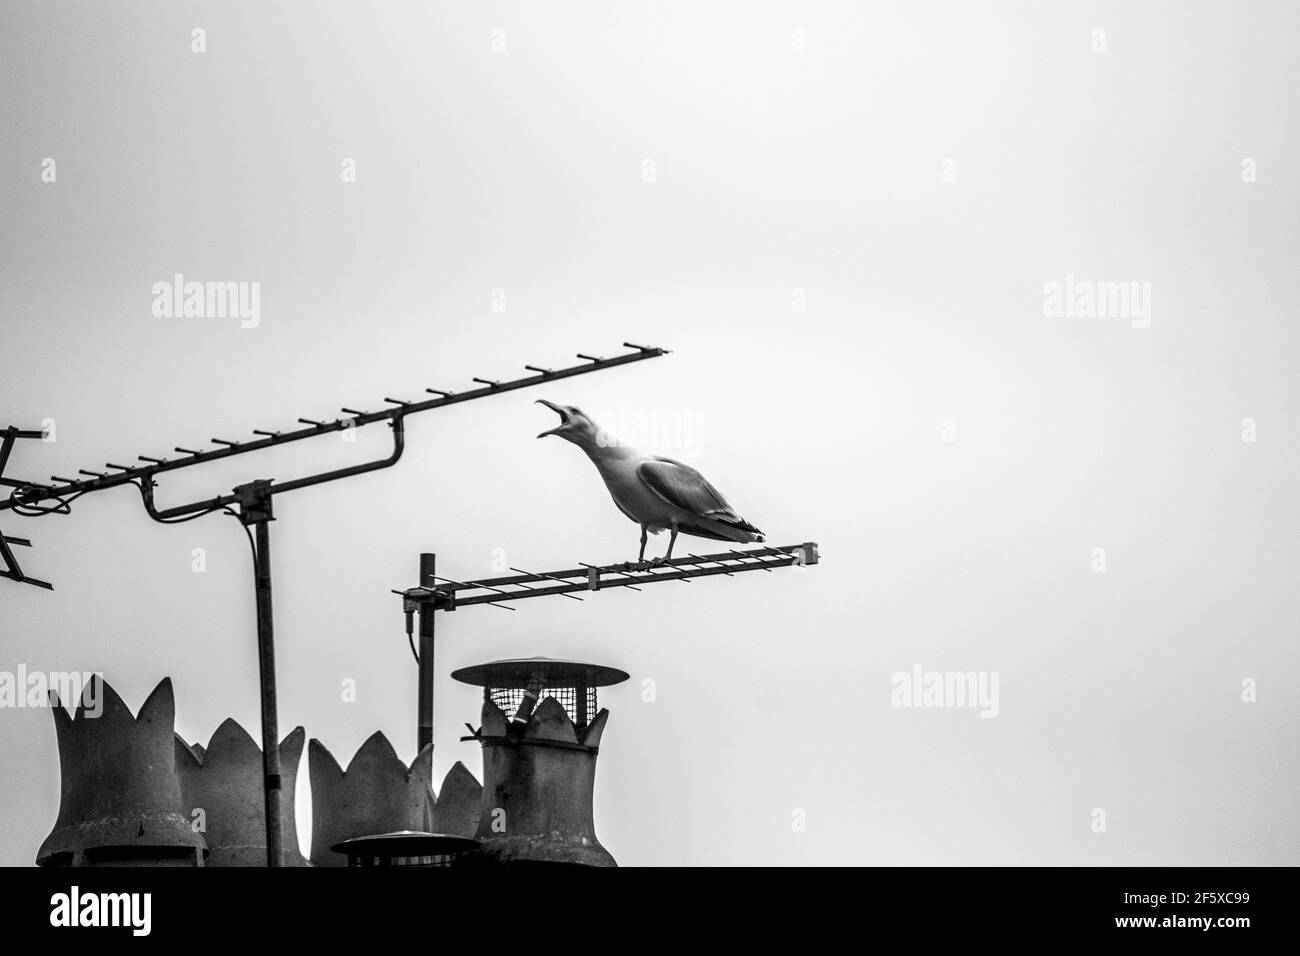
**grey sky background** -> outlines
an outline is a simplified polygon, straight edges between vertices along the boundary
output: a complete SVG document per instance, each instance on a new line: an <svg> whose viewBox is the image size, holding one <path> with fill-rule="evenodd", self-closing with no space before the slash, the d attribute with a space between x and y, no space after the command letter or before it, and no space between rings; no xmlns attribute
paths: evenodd
<svg viewBox="0 0 1300 956"><path fill-rule="evenodd" d="M392 588L413 585L422 549L456 579L492 574L494 556L531 569L634 558L638 538L577 448L532 437L555 421L533 398L576 404L613 422L645 414L670 425L646 450L689 459L776 543L819 540L822 566L521 605L516 614L475 607L439 618L436 773L461 759L482 779L478 749L457 739L479 713L479 692L445 678L452 668L505 656L545 654L620 666L634 679L602 695L611 712L597 775L597 833L621 864L1297 864L1297 540L1297 146L1297 9L1293 3L510 3L242 4L6 4L0 8L0 426L57 421L57 442L20 446L8 473L36 479L357 407L553 365L630 340L675 349L670 357L413 418L398 468L278 499L273 528L282 730L301 723L344 764L375 729L414 757L415 673ZM24 565L57 585L53 594L0 581L0 670L101 670L134 711L164 675L175 680L178 732L203 744L227 715L258 735L255 636L248 545L232 518L156 526L130 489L82 498L68 518L0 518L0 528L35 540ZM0 864L30 865L58 810L58 754L48 711L0 708ZM334 439L162 480L161 502L187 501L256 477L286 478L379 453L388 431L371 427L351 446ZM914 666L1000 673L1000 715L891 707L890 675ZM261 282L261 321L154 318L151 286L180 272L189 279ZM1152 283L1151 321L1044 317L1043 286L1066 278ZM193 548L207 549L207 573L192 573ZM207 52L191 52L192 28L206 29ZM1245 678L1258 681L1258 702L1240 701ZM344 158L356 158L357 182L340 181ZM343 680L357 681L358 702L340 701Z"/></svg>

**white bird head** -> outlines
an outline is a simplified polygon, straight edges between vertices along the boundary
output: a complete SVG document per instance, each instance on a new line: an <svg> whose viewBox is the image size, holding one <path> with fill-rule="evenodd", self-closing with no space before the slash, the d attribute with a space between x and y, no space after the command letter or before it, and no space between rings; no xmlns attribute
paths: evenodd
<svg viewBox="0 0 1300 956"><path fill-rule="evenodd" d="M538 438L554 435L565 439L579 446L597 442L598 429L595 423L580 409L575 406L558 405L544 400L539 400L534 404L541 404L560 415L561 422L559 426L539 434Z"/></svg>

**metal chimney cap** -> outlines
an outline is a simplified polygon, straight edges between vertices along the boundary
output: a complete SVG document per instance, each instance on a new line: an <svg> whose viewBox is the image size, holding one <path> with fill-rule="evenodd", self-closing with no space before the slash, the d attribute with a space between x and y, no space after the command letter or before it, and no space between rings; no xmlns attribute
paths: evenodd
<svg viewBox="0 0 1300 956"><path fill-rule="evenodd" d="M478 847L478 839L456 835L404 830L387 833L357 837L330 846L332 851L345 854L363 854L394 857L435 856L456 854Z"/></svg>
<svg viewBox="0 0 1300 956"><path fill-rule="evenodd" d="M582 662L537 656L538 657L500 660L458 669L451 674L452 678L471 685L494 688L526 688L534 674L541 673L544 686L599 687L614 685L628 680L630 675L620 669Z"/></svg>

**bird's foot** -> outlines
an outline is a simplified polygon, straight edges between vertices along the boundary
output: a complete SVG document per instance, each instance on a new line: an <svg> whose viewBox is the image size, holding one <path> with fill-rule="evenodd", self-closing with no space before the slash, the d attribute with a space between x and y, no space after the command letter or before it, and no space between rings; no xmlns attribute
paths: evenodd
<svg viewBox="0 0 1300 956"><path fill-rule="evenodd" d="M648 563L652 567L658 567L663 566L666 562L666 558L661 556L653 559Z"/></svg>

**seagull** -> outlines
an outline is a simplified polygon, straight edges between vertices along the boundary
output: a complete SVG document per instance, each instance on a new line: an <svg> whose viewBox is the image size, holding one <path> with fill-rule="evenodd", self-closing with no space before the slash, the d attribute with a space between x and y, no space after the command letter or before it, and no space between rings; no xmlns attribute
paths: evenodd
<svg viewBox="0 0 1300 956"><path fill-rule="evenodd" d="M646 534L671 529L671 536L666 556L651 563L661 564L670 559L679 532L710 539L743 543L765 541L762 532L736 514L724 497L694 468L668 458L645 455L609 437L579 408L540 400L536 401L561 416L560 426L541 433L537 437L558 436L580 447L596 465L618 509L641 527L639 563L645 563Z"/></svg>

